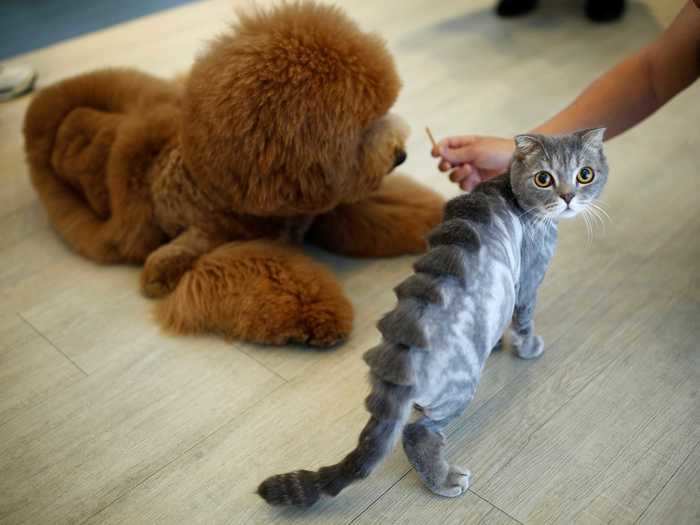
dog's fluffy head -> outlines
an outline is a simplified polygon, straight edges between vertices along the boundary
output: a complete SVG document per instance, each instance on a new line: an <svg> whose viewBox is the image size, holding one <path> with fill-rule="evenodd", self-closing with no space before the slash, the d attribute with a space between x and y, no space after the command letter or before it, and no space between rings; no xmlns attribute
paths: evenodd
<svg viewBox="0 0 700 525"><path fill-rule="evenodd" d="M378 187L381 180L401 159L405 134L392 119L383 118L395 101L400 88L400 81L392 58L379 36L362 32L339 8L300 2L242 15L231 32L216 39L194 65L186 86L181 137L185 163L194 176L224 194L236 211L257 215L285 215L319 213L340 203L362 198Z"/></svg>

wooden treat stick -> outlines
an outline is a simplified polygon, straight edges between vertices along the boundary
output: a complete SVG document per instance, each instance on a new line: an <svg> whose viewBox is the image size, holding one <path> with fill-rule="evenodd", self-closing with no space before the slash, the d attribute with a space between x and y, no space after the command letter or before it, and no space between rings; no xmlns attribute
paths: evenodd
<svg viewBox="0 0 700 525"><path fill-rule="evenodd" d="M431 132L430 128L426 126L425 129L426 132L433 147L433 148L437 148L437 144Z"/></svg>

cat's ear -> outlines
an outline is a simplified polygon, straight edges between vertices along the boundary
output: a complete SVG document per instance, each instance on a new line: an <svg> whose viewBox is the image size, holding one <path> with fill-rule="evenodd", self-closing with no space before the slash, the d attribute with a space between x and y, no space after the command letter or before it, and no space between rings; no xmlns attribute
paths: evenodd
<svg viewBox="0 0 700 525"><path fill-rule="evenodd" d="M586 145L592 146L596 148L601 148L602 146L606 130L605 126L600 128L595 128L585 129L575 132L583 141Z"/></svg>
<svg viewBox="0 0 700 525"><path fill-rule="evenodd" d="M540 136L529 134L521 134L515 136L514 139L516 148L515 155L521 158L526 157L538 150L544 150L544 146Z"/></svg>

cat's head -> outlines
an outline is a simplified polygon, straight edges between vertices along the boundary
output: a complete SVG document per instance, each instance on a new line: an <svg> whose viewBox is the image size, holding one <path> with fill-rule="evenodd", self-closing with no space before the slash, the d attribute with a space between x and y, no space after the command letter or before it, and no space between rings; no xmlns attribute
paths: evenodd
<svg viewBox="0 0 700 525"><path fill-rule="evenodd" d="M603 150L603 139L605 127L578 131L568 135L552 136L533 134L523 134L515 137L516 147L510 170L511 185L518 202L529 215L545 217L555 220L574 217L596 201L601 193L608 177L608 166Z"/></svg>

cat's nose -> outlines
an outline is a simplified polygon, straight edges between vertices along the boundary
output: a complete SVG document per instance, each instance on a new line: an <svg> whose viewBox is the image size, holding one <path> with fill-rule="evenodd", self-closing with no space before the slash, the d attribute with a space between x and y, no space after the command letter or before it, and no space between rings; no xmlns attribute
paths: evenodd
<svg viewBox="0 0 700 525"><path fill-rule="evenodd" d="M394 168L404 163L407 157L407 155L405 151L401 149L397 149L395 152L394 164Z"/></svg>
<svg viewBox="0 0 700 525"><path fill-rule="evenodd" d="M560 195L561 198L565 201L567 205L570 204L571 200L574 198L575 194L576 193L571 192L569 193L565 193Z"/></svg>

